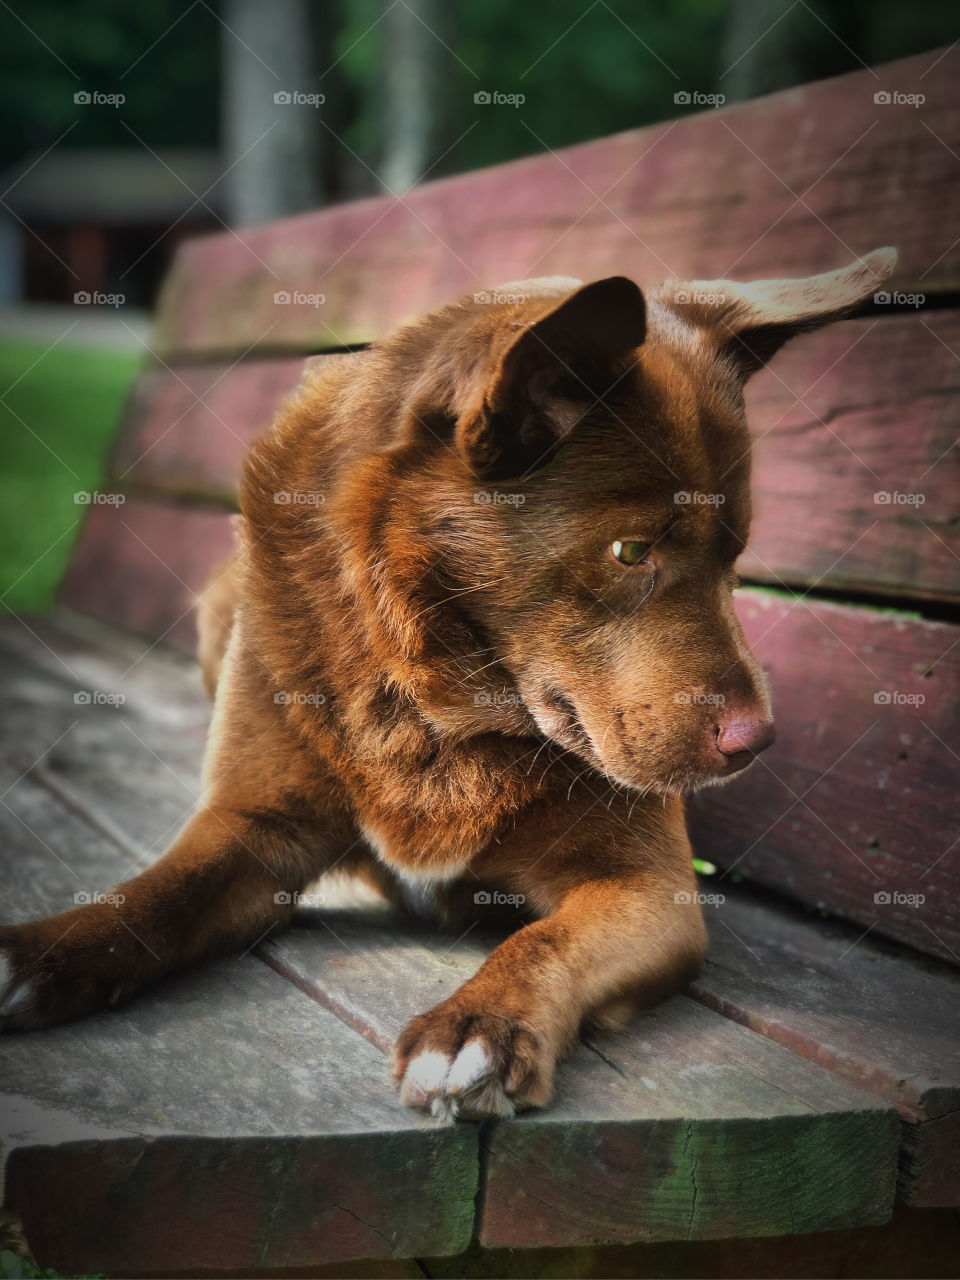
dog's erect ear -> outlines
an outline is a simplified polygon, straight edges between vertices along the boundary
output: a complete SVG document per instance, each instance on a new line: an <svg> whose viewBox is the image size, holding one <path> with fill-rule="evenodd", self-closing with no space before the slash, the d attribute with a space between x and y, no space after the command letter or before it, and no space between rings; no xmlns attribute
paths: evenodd
<svg viewBox="0 0 960 1280"><path fill-rule="evenodd" d="M627 370L632 354L644 341L646 322L644 298L637 284L619 275L582 286L523 328L503 351L476 404L461 418L456 431L457 447L475 475L484 479L517 478L545 463L560 440Z"/></svg>
<svg viewBox="0 0 960 1280"><path fill-rule="evenodd" d="M728 281L696 282L671 288L679 291L675 297L685 294L688 304L677 308L678 314L688 314L690 319L712 330L721 352L737 366L744 378L763 366L782 345L792 337L840 319L865 300L890 276L897 262L897 251L889 247L875 250L842 269L806 278L761 280L744 285ZM697 300L705 297L710 301L705 304Z"/></svg>

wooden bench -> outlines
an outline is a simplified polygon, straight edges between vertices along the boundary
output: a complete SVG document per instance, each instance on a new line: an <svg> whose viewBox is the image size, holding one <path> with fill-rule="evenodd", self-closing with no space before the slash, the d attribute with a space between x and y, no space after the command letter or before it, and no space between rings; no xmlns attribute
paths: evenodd
<svg viewBox="0 0 960 1280"><path fill-rule="evenodd" d="M960 191L957 48L421 187L400 200L385 196L183 246L165 286L151 355L131 395L103 488L125 502L92 504L53 619L7 619L1 626L0 825L15 874L5 879L4 918L46 913L112 884L158 856L195 801L208 710L192 660L194 593L231 544L230 515L241 456L311 360L375 340L404 319L465 293L529 275L737 278L816 272L884 242L901 249L893 302L791 345L750 386L748 410L755 435L756 519L739 605L748 635L771 678L781 738L741 780L690 805L697 850L722 870L703 884L712 948L700 979L620 1036L586 1040L561 1071L554 1106L508 1123L443 1128L398 1106L386 1082L384 1053L405 1020L449 993L482 962L491 938L445 937L370 911L309 909L244 955L170 979L123 1009L62 1028L0 1039L5 1193L41 1266L119 1274L311 1268L310 1273L398 1275L442 1275L543 1274L545 1247L558 1274L772 1274L785 1258L803 1274L940 1274L959 1243L951 1208L960 1202L960 896L960 723L960 450L958 438L960 242L945 215ZM925 95L920 108L874 101L884 89Z"/></svg>

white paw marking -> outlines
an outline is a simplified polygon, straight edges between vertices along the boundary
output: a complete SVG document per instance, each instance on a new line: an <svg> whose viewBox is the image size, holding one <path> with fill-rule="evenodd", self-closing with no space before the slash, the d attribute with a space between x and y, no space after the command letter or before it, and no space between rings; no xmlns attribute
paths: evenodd
<svg viewBox="0 0 960 1280"><path fill-rule="evenodd" d="M21 981L8 990L12 972L10 964L6 957L0 954L0 1017L10 1016L22 1009L27 1004L30 994L30 984L28 980Z"/></svg>
<svg viewBox="0 0 960 1280"><path fill-rule="evenodd" d="M427 1051L418 1055L410 1061L404 1074L401 1095L405 1105L423 1106L432 1094L440 1089L450 1066L450 1060L445 1054L435 1051Z"/></svg>
<svg viewBox="0 0 960 1280"><path fill-rule="evenodd" d="M492 1062L483 1041L479 1039L473 1039L462 1048L451 1066L444 1082L444 1091L449 1094L456 1094L466 1090L492 1071Z"/></svg>
<svg viewBox="0 0 960 1280"><path fill-rule="evenodd" d="M426 1051L411 1059L401 1084L401 1100L408 1106L427 1108L438 1121L448 1124L461 1115L473 1118L486 1116L509 1117L515 1113L514 1103L507 1095L503 1083L495 1077L492 1056L485 1042L478 1037L465 1044L452 1062L445 1054L435 1051Z"/></svg>

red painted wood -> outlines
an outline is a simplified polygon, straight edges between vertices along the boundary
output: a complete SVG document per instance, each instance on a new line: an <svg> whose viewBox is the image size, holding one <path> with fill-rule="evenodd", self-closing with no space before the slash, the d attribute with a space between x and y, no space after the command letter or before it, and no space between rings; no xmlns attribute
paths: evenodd
<svg viewBox="0 0 960 1280"><path fill-rule="evenodd" d="M110 472L114 485L217 500L234 506L241 463L252 440L269 428L274 414L284 398L296 388L305 362L299 358L224 362L207 365L182 365L176 368L153 365L142 371L128 403L111 459Z"/></svg>
<svg viewBox="0 0 960 1280"><path fill-rule="evenodd" d="M227 513L132 499L120 506L95 506L91 510L60 593L61 601L80 611L193 654L197 646L193 603L214 564L228 556L234 546L231 519Z"/></svg>
<svg viewBox="0 0 960 1280"><path fill-rule="evenodd" d="M703 792L690 803L691 830L697 852L729 871L742 874L948 960L960 961L960 684L960 628L901 615L748 591L741 593L739 610L749 642L770 676L779 741L746 772L723 789Z"/></svg>
<svg viewBox="0 0 960 1280"><path fill-rule="evenodd" d="M844 323L789 344L769 368L747 385L747 411L754 441L754 523L750 544L738 567L743 575L778 585L824 586L909 597L960 598L960 451L957 428L960 376L960 314L950 311Z"/></svg>
<svg viewBox="0 0 960 1280"><path fill-rule="evenodd" d="M665 278L807 274L843 264L856 253L890 242L902 251L895 287L931 293L960 283L960 250L951 221L943 215L955 198L960 130L960 104L954 91L960 51L936 52L783 92L760 101L697 115L424 185L400 199L385 195L246 230L206 237L181 246L161 300L156 349L167 358L174 352L242 352L252 345L314 350L376 338L402 321L465 293L532 276L563 274L588 279L621 272L648 283ZM874 94L885 90L925 94L922 107L875 103ZM326 299L275 304L274 294L296 292Z"/></svg>

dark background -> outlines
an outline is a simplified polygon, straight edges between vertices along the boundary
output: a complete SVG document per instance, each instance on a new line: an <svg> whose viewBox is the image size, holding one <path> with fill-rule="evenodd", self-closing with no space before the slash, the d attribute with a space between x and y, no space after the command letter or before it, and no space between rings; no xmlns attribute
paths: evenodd
<svg viewBox="0 0 960 1280"><path fill-rule="evenodd" d="M438 177L703 109L675 103L677 90L722 93L728 103L952 43L958 28L955 4L871 0L552 0L543 6L508 0L242 0L48 0L0 9L0 163L4 208L28 227L25 297L61 301L68 283L44 244L70 262L98 252L108 257L99 281L104 288L124 278L127 303L150 304L172 248L181 236L224 221L243 226L344 198L409 187L425 174ZM324 105L274 109L270 88L324 94ZM122 107L75 105L78 90L125 95ZM522 108L475 104L479 90L525 95ZM154 181L166 185L153 217L146 216L137 194ZM111 226L110 250L92 248L95 225ZM88 168L60 169L72 153L93 151ZM242 159L247 146L279 118L279 127ZM282 158L272 170L266 161L272 147ZM22 173L49 147L36 172ZM186 156L193 154L197 166L185 174Z"/></svg>

